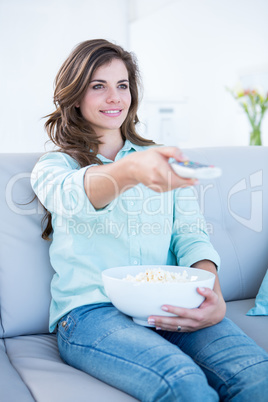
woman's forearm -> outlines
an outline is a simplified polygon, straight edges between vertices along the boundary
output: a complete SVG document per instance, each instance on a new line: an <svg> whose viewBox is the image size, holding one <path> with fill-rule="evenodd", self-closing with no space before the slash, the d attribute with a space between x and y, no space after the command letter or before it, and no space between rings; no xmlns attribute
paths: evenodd
<svg viewBox="0 0 268 402"><path fill-rule="evenodd" d="M173 170L168 162L170 158L174 158L179 161L184 160L180 150L176 147L157 147L143 151L133 153L115 162L106 165L94 166L87 169L84 180L84 185L86 193L93 206L97 209L103 208L122 193L128 189L140 183L141 183L155 191L160 192L169 191L178 187L195 185L195 179L187 179L179 177Z"/></svg>
<svg viewBox="0 0 268 402"><path fill-rule="evenodd" d="M84 185L86 193L93 206L97 209L101 209L107 205L122 193L128 189L136 185L137 181L131 176L131 167L127 157L111 164L90 167L86 172L84 178Z"/></svg>

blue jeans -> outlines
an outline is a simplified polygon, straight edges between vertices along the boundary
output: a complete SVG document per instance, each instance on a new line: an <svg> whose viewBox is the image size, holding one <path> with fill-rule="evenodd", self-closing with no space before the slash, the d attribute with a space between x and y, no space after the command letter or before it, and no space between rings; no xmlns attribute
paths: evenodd
<svg viewBox="0 0 268 402"><path fill-rule="evenodd" d="M236 325L226 318L217 325L191 333L182 333L163 331L137 325L132 319L121 313L109 303L83 306L75 309L60 320L57 333L58 343L60 354L65 362L105 382L126 392L141 401L148 402L165 402L179 401L188 402L230 400L239 402L254 401L263 402L267 400L268 390L268 354L243 333Z"/></svg>

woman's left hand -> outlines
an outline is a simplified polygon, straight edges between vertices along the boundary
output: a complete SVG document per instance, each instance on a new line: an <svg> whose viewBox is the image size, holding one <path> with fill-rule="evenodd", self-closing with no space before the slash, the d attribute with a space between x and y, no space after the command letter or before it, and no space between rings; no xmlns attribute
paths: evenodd
<svg viewBox="0 0 268 402"><path fill-rule="evenodd" d="M172 317L160 316L150 316L148 320L148 324L153 324L158 329L170 331L178 331L179 326L181 332L192 332L218 323L224 318L226 309L225 303L222 297L220 297L212 290L208 288L198 288L197 290L199 294L204 296L205 299L199 308L191 309L184 308L168 305L162 305L162 310L177 315Z"/></svg>
<svg viewBox="0 0 268 402"><path fill-rule="evenodd" d="M226 310L226 305L221 292L219 280L215 266L210 260L203 260L191 265L193 267L209 271L215 274L215 280L214 289L212 290L208 288L197 288L197 292L201 295L205 297L205 299L199 308L191 309L184 308L168 305L162 305L162 310L175 315L170 317L164 316L150 316L148 319L148 323L154 325L158 329L170 331L192 332L217 324L224 318Z"/></svg>

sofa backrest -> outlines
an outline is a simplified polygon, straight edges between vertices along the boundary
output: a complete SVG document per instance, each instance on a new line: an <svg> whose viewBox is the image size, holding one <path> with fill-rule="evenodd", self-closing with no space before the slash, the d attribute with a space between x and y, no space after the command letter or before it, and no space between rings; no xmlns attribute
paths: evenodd
<svg viewBox="0 0 268 402"><path fill-rule="evenodd" d="M220 166L223 172L222 176L214 181L200 182L199 191L199 203L206 218L212 243L221 256L221 268L219 274L222 290L226 301L253 298L257 293L268 266L268 147L252 146L242 147L225 147L193 149L184 151L193 159L205 163Z"/></svg>
<svg viewBox="0 0 268 402"><path fill-rule="evenodd" d="M50 282L53 272L49 259L48 250L49 244L40 237L41 231L40 223L44 212L36 198L32 203L25 205L33 199L34 195L30 185L30 175L33 167L39 158L39 154L0 154L0 161L0 211L1 215L0 238L0 311L2 331L0 336L7 337L26 334L48 333L48 316L50 300Z"/></svg>
<svg viewBox="0 0 268 402"><path fill-rule="evenodd" d="M200 182L196 189L201 209L206 217L211 240L221 257L222 261L220 279L225 300L232 300L255 297L268 265L268 174L268 147L223 147L215 148L188 149L184 152L193 160L220 166L223 171L222 177L215 180ZM30 184L30 174L34 165L39 158L40 154L0 154L0 212L1 216L0 235L0 337L9 337L18 335L42 333L48 332L48 319L50 299L50 283L53 273L49 260L49 243L41 238L41 222L43 215L43 209L36 199L30 203L34 196Z"/></svg>

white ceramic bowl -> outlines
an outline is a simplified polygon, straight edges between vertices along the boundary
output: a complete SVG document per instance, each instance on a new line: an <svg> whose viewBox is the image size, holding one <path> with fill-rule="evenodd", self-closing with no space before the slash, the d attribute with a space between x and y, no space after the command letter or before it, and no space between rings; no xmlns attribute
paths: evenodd
<svg viewBox="0 0 268 402"><path fill-rule="evenodd" d="M102 274L105 290L113 305L119 310L125 314L132 317L135 322L141 325L150 326L147 320L150 315L159 315L172 316L172 314L162 311L161 306L165 304L188 308L198 308L205 298L196 292L197 287L204 287L213 288L215 280L215 275L207 271L195 268L172 266L149 266L141 265L139 266L127 266L111 268L103 271ZM183 282L153 283L149 282L145 283L141 283L122 280L129 274L135 277L139 272L144 272L148 269L157 269L155 268L173 272L182 273L186 270L189 276L198 276L195 281Z"/></svg>

